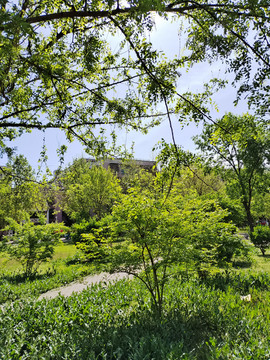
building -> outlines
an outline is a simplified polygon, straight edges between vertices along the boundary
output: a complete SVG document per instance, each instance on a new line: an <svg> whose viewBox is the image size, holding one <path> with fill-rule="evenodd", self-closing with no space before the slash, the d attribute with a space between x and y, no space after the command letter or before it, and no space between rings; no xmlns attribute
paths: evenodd
<svg viewBox="0 0 270 360"><path fill-rule="evenodd" d="M153 168L156 164L156 162L154 161L142 160L124 160L124 161L120 159L107 159L103 161L97 161L94 159L87 159L91 164L93 166L99 165L102 166L106 169L110 169L120 178L122 178L129 167L130 168L133 164L133 166L141 169L145 169L146 171L153 172Z"/></svg>

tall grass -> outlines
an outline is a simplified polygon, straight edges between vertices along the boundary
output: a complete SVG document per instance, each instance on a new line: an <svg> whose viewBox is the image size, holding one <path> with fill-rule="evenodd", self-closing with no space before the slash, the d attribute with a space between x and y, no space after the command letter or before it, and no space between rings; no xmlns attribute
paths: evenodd
<svg viewBox="0 0 270 360"><path fill-rule="evenodd" d="M161 319L152 311L151 300L144 286L136 280L131 281L123 280L113 284L105 283L95 285L79 294L75 294L68 298L59 296L52 300L35 300L39 294L90 273L97 272L96 264L88 265L78 263L74 248L62 244L57 250L53 262L47 264L34 279L25 279L21 274L18 267L7 269L0 275L0 303L7 303L0 309L0 359L41 359L138 360L149 359L190 360L229 359L260 360L270 359L270 272L260 270L270 269L266 259L255 253L253 257L255 261L251 268L216 273L203 279L199 279L185 272L177 279L171 280L165 289L164 311ZM241 300L241 296L251 294L251 302Z"/></svg>
<svg viewBox="0 0 270 360"><path fill-rule="evenodd" d="M20 301L6 307L0 317L0 358L9 359L122 359L140 360L145 359L198 359L202 360L217 359L267 359L270 355L269 347L270 331L270 309L269 276L262 277L245 274L245 281L251 285L242 288L242 277L233 278L232 284L222 288L220 284L228 282L228 275L216 277L207 283L202 283L195 278L171 281L167 287L163 318L156 317L152 311L149 297L143 286L135 280L131 281L121 281L114 284L99 284L69 298L58 297L52 300L32 301ZM247 288L251 295L252 302L241 301L240 296ZM260 291L262 284L264 289Z"/></svg>

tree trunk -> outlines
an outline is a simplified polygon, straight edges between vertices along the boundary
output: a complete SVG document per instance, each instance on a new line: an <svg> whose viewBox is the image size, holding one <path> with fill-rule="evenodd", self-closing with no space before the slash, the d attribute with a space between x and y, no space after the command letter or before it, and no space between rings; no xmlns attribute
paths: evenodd
<svg viewBox="0 0 270 360"><path fill-rule="evenodd" d="M261 247L260 247L260 249L262 253L263 256L265 256L265 251L266 253L265 248Z"/></svg>
<svg viewBox="0 0 270 360"><path fill-rule="evenodd" d="M252 216L250 207L247 201L244 200L243 202L243 206L244 206L247 218L248 226L249 226L250 232L251 234L254 230L254 223L253 218Z"/></svg>

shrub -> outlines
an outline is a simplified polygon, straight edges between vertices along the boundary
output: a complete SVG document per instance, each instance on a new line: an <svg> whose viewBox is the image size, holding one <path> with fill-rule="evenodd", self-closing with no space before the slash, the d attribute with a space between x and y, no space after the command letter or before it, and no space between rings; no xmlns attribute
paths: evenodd
<svg viewBox="0 0 270 360"><path fill-rule="evenodd" d="M253 244L261 250L263 256L264 256L267 248L269 248L270 244L270 228L266 226L256 226L250 237Z"/></svg>
<svg viewBox="0 0 270 360"><path fill-rule="evenodd" d="M97 221L95 218L90 218L88 221L84 220L81 222L77 224L73 224L71 229L71 233L70 236L72 241L75 245L83 240L82 235L83 234L87 234L89 233L94 229L98 228Z"/></svg>
<svg viewBox="0 0 270 360"><path fill-rule="evenodd" d="M13 258L20 262L23 268L24 276L29 277L35 275L40 264L52 258L55 246L62 235L63 228L65 227L61 224L34 225L30 220L24 224L18 224L13 220L9 220L10 224L9 228L15 232L12 238L9 236L5 236L0 250L6 251L12 259Z"/></svg>
<svg viewBox="0 0 270 360"><path fill-rule="evenodd" d="M111 216L109 215L98 221L94 218L89 220L88 222L84 221L82 223L73 225L73 229L76 231L72 233L71 237L77 248L83 252L87 260L99 259L107 257L107 240L106 240L108 229L108 225L111 220Z"/></svg>

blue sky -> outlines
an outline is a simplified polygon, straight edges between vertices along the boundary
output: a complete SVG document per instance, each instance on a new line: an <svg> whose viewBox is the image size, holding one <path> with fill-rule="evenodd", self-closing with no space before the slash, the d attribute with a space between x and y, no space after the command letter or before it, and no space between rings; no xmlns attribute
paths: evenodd
<svg viewBox="0 0 270 360"><path fill-rule="evenodd" d="M44 134L37 131L24 135L20 138L14 141L12 145L17 147L18 153L23 153L27 158L33 168L37 168L39 156L44 139L47 150L48 160L47 164L51 170L55 170L59 164L56 150L63 144L67 144L68 148L65 158L65 164L71 163L74 158L83 156L88 157L79 142L68 143L65 138L64 134L57 130L47 130ZM171 135L168 121L166 118L163 123L159 126L150 130L148 134L144 135L142 133L119 131L119 144L125 144L128 148L134 141L134 157L138 159L153 160L157 154L152 152L154 145L163 138L167 141L171 143ZM156 26L152 33L149 35L154 47L166 53L167 57L172 58L181 54L186 50L183 47L184 43L183 34L179 35L179 25L175 22L171 24L156 17ZM224 75L222 71L222 64L218 63L209 66L209 64L204 63L195 66L187 73L185 73L179 78L178 87L181 92L186 90L197 91L201 89L203 83L208 81L210 78ZM213 107L211 116L215 119L220 117L226 112L232 112L240 114L248 111L246 104L244 103L234 109L233 102L235 95L235 91L230 87L215 95L214 99L219 107L219 113ZM182 128L175 119L173 123L175 135L177 143L187 150L194 151L195 149L192 140L192 136L199 134L201 130L201 126L197 127L194 123ZM4 158L1 162L5 162Z"/></svg>

